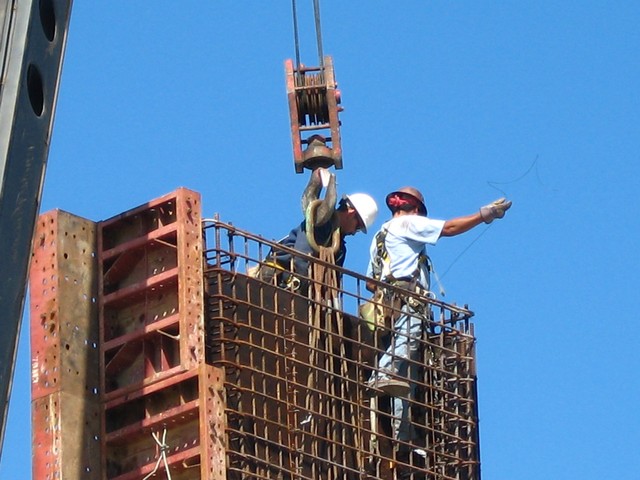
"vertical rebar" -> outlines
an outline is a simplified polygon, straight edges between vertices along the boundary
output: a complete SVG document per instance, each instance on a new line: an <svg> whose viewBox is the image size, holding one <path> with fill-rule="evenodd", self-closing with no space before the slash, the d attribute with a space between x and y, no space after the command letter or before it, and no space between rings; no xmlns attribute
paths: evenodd
<svg viewBox="0 0 640 480"><path fill-rule="evenodd" d="M382 351L378 336L359 326L350 335L346 325L354 320L349 315L345 294L360 304L362 294L344 288L346 279L358 275L340 269L321 259L310 259L312 273L306 277L308 288L299 291L277 287L278 279L266 281L243 275L237 265L261 261L250 257L256 250L260 258L263 246L282 248L234 228L220 227L222 232L233 229L233 235L216 235L217 239L245 242L243 248L215 244L212 256L221 260L211 268L218 277L219 286L211 291L212 322L225 322L229 326L221 341L237 343L225 367L240 372L237 384L240 399L234 405L234 415L229 417L229 429L245 440L228 444L235 462L232 469L239 475L287 480L393 478L400 472L391 464L394 441L388 430L390 419L384 395L373 399L365 385L369 368L375 368L375 357ZM420 394L411 399L412 426L421 434L417 444L405 443L406 447L419 446L428 452L424 464L410 458L400 464L412 478L442 478L466 480L479 480L473 337L468 331L468 317L443 304L433 306L437 319L420 340L421 362L413 361L412 368L420 367L421 375L412 381ZM255 243L255 248L247 247L248 240Z"/></svg>

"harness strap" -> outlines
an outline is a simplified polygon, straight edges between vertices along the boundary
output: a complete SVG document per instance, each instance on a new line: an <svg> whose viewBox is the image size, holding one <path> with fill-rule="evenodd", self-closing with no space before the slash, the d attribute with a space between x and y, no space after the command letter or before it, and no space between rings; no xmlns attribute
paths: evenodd
<svg viewBox="0 0 640 480"><path fill-rule="evenodd" d="M390 275L389 268L389 259L388 252L385 245L386 236L389 231L385 229L381 229L376 235L375 239L376 243L376 254L372 263L372 272L375 279L379 280ZM385 273L385 266L387 271Z"/></svg>
<svg viewBox="0 0 640 480"><path fill-rule="evenodd" d="M421 254L418 259L418 264L415 270L409 277L394 278L390 271L390 260L386 245L386 237L388 233L388 229L381 229L376 235L376 255L372 263L372 269L373 277L378 280L382 280L393 285L399 282L410 282L415 285L420 275L421 266L426 265L427 271L432 272L432 263L429 257L425 254Z"/></svg>
<svg viewBox="0 0 640 480"><path fill-rule="evenodd" d="M264 266L271 267L277 270L284 271L286 271L286 269L282 266L276 262L272 261L264 261L263 264Z"/></svg>

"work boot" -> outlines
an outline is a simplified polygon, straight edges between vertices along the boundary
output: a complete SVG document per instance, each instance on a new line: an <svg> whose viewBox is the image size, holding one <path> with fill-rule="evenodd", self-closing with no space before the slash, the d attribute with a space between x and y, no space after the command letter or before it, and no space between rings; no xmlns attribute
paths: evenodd
<svg viewBox="0 0 640 480"><path fill-rule="evenodd" d="M410 392L410 385L408 381L397 379L384 377L382 378L375 378L371 381L369 381L369 385L374 388L382 391L382 393L393 397L407 397Z"/></svg>

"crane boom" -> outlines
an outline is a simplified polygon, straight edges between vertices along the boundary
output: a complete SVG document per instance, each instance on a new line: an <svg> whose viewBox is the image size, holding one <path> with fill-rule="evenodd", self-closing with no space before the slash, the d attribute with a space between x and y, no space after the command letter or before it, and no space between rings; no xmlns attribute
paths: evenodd
<svg viewBox="0 0 640 480"><path fill-rule="evenodd" d="M59 81L69 22L72 0L0 0L0 27L2 34L1 52L2 56L0 99L0 251L4 254L0 269L0 369L0 456L2 446L23 308L34 227L39 208L45 169L49 148Z"/></svg>

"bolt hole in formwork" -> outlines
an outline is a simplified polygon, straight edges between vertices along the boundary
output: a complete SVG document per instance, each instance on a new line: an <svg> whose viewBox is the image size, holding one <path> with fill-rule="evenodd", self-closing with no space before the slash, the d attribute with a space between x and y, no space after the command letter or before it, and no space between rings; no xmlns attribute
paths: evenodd
<svg viewBox="0 0 640 480"><path fill-rule="evenodd" d="M52 43L55 38L56 30L56 24L55 9L52 0L40 0L39 5L39 10L40 20L42 27L44 33L47 39Z"/></svg>
<svg viewBox="0 0 640 480"><path fill-rule="evenodd" d="M36 116L40 117L44 110L44 90L42 77L36 65L30 64L27 70L27 90L32 109Z"/></svg>

